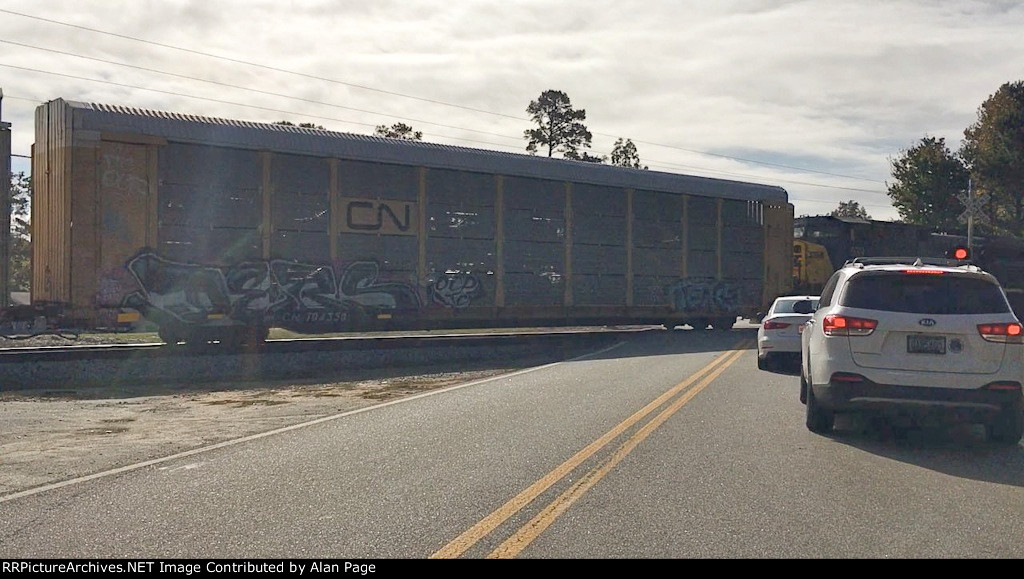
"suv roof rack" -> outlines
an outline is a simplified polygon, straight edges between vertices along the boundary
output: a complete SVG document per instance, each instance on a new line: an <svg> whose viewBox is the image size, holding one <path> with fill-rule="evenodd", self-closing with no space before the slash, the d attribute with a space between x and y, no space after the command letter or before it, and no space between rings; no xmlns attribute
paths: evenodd
<svg viewBox="0 0 1024 579"><path fill-rule="evenodd" d="M978 267L968 260L960 260L948 258L934 257L856 257L846 261L844 266L857 265L889 265L902 264L914 266L926 265L952 267L971 266Z"/></svg>

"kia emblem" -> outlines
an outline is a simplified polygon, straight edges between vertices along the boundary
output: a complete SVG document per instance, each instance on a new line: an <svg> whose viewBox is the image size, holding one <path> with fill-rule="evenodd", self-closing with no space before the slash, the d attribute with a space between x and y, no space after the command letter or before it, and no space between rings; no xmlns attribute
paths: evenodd
<svg viewBox="0 0 1024 579"><path fill-rule="evenodd" d="M923 326L930 327L936 325L936 320L929 318L924 318L920 320L919 319L919 324Z"/></svg>

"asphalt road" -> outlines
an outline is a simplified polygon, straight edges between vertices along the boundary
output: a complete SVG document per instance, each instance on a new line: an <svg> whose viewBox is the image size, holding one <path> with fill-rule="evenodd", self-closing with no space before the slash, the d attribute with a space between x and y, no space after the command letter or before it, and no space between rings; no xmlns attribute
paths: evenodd
<svg viewBox="0 0 1024 579"><path fill-rule="evenodd" d="M404 399L147 466L117 472L0 502L0 557L253 558L423 558L431 557L610 558L1020 558L1024 553L1024 448L991 445L972 428L911 431L905 439L841 420L836 436L823 437L806 431L796 375L757 371L751 328L729 332L650 332L591 356Z"/></svg>

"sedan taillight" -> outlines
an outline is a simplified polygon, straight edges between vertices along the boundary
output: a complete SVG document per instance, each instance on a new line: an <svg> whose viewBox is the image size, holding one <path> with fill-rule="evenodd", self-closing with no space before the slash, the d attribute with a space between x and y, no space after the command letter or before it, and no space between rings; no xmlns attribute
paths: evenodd
<svg viewBox="0 0 1024 579"><path fill-rule="evenodd" d="M860 318L833 314L823 317L823 331L826 336L866 336L871 334L877 326L877 320Z"/></svg>
<svg viewBox="0 0 1024 579"><path fill-rule="evenodd" d="M764 321L763 324L763 329L768 330L772 330L783 329L788 327L792 324L787 323L772 321Z"/></svg>
<svg viewBox="0 0 1024 579"><path fill-rule="evenodd" d="M977 326L980 336L987 341L994 342L1019 344L1024 343L1022 336L1024 333L1024 326L1016 322L1000 323L980 324Z"/></svg>

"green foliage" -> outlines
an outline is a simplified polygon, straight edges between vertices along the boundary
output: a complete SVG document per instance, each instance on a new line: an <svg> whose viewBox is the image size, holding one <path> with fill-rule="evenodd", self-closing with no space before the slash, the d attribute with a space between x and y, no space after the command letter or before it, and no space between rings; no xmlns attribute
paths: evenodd
<svg viewBox="0 0 1024 579"><path fill-rule="evenodd" d="M277 121L273 124L288 126L297 126L301 128L309 128L313 129L326 130L324 126L311 123L301 123L297 125L296 124L286 120Z"/></svg>
<svg viewBox="0 0 1024 579"><path fill-rule="evenodd" d="M834 210L829 214L834 217L857 218L867 220L871 219L865 208L860 205L858 201L852 200L840 202L837 209Z"/></svg>
<svg viewBox="0 0 1024 579"><path fill-rule="evenodd" d="M11 241L9 271L9 283L12 291L29 291L31 280L31 243L30 232L31 192L31 177L21 173L11 173Z"/></svg>
<svg viewBox="0 0 1024 579"><path fill-rule="evenodd" d="M375 129L375 135L382 137L418 141L422 140L422 131L414 131L412 127L403 123L396 123L389 127L382 125L378 125Z"/></svg>
<svg viewBox="0 0 1024 579"><path fill-rule="evenodd" d="M629 139L623 140L622 138L618 138L615 143L611 155L611 164L617 166L648 169L641 165L640 159L635 144Z"/></svg>
<svg viewBox="0 0 1024 579"><path fill-rule="evenodd" d="M890 160L895 182L888 184L888 194L898 211L902 221L951 232L959 230L963 227L958 218L965 208L957 196L968 189L969 174L962 161L948 149L943 138L925 137L915 146L902 152L900 156Z"/></svg>
<svg viewBox="0 0 1024 579"><path fill-rule="evenodd" d="M528 141L526 150L532 154L536 153L539 147L546 147L548 156L552 157L555 152L561 152L565 158L592 161L599 158L580 153L580 149L591 147L592 134L582 122L586 117L586 111L582 109L573 109L569 98L563 91L548 90L541 93L537 100L531 101L526 109L532 121L537 124L537 128L524 131L524 136Z"/></svg>
<svg viewBox="0 0 1024 579"><path fill-rule="evenodd" d="M577 151L566 152L565 157L567 159L577 160L585 162L596 163L600 164L606 161L608 157L592 155L585 151L581 153Z"/></svg>
<svg viewBox="0 0 1024 579"><path fill-rule="evenodd" d="M1024 80L1004 84L982 104L978 111L978 120L965 131L960 154L970 171L973 192L979 194L984 193L989 195L989 216L994 232L1019 236L1024 235Z"/></svg>

